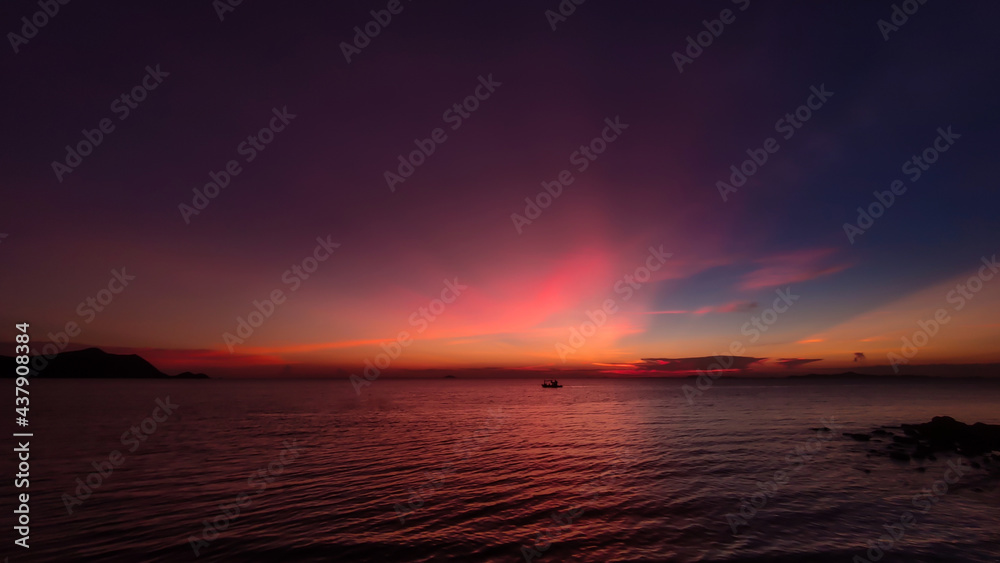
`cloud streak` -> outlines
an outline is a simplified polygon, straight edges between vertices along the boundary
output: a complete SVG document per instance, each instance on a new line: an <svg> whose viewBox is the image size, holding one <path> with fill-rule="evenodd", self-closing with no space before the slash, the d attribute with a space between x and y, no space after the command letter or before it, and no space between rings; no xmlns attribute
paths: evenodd
<svg viewBox="0 0 1000 563"><path fill-rule="evenodd" d="M787 369L794 369L810 363L821 361L823 359L814 359L792 358L780 358L774 362Z"/></svg>
<svg viewBox="0 0 1000 563"><path fill-rule="evenodd" d="M835 250L827 248L819 248L772 256L757 261L758 268L743 276L739 288L745 290L759 290L804 282L830 275L843 271L850 267L847 263L835 260Z"/></svg>
<svg viewBox="0 0 1000 563"><path fill-rule="evenodd" d="M702 371L726 371L730 372L745 371L753 365L767 359L762 358L739 356L727 356L724 363L717 356L703 356L701 357L669 358L644 358L640 361L631 364L634 371L649 373L659 373L675 375L692 375Z"/></svg>

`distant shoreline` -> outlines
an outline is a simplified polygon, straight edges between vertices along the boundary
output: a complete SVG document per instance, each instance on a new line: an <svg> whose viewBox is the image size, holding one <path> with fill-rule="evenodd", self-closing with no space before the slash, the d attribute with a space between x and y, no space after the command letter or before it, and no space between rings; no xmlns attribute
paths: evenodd
<svg viewBox="0 0 1000 563"><path fill-rule="evenodd" d="M709 377L713 381L757 381L882 383L905 382L1000 382L1000 364L936 364L924 366L911 366L918 370L931 370L944 373L954 371L955 375L916 373L901 374L863 373L852 371L829 373L783 373L779 371L729 373L707 372L692 374L672 374L668 371L636 370L632 373L610 373L595 369L535 370L490 367L482 368L455 368L401 369L384 372L380 379L395 380L540 380L555 377L568 380L644 379L694 381L701 377ZM31 376L52 379L210 379L207 374L187 371L174 375L164 373L138 354L112 354L95 347L57 353L52 356L33 356L29 364L32 369ZM259 365L242 374L238 368L227 368L224 374L210 378L218 380L235 379L248 380L337 380L346 378L350 372L342 367L309 365L297 367L295 374L289 373L288 366L275 366L275 373L264 373ZM14 378L16 362L13 356L0 356L0 363L9 366L1 377ZM888 366L872 366L864 369L874 371L889 370ZM285 367L284 371L278 372L277 367Z"/></svg>

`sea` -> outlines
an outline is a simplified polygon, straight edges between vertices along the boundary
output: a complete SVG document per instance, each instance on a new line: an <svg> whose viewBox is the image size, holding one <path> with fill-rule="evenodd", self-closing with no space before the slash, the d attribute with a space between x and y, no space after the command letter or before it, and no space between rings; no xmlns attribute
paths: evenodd
<svg viewBox="0 0 1000 563"><path fill-rule="evenodd" d="M348 380L31 380L28 425L9 427L31 437L11 437L0 460L5 537L0 555L5 561L242 562L348 561L799 562L1000 562L1000 463L941 455L934 461L894 461L883 455L885 437L862 443L843 434L924 421L946 414L964 422L1000 424L1000 382L956 380L845 381L721 379L698 386L692 379L565 379L560 389L545 389L534 379L477 379L471 376L451 379L378 379L357 393Z"/></svg>

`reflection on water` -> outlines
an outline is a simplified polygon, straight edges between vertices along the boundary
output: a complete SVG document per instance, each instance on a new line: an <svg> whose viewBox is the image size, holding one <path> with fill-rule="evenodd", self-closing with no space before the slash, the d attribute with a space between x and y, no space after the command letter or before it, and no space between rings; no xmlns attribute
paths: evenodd
<svg viewBox="0 0 1000 563"><path fill-rule="evenodd" d="M869 546L908 510L917 518L885 552L882 561L996 561L1000 553L1000 498L994 481L982 479L987 468L972 471L942 494L921 497L930 509L916 511L914 497L943 478L949 459L902 464L867 455L870 445L845 438L840 434L948 414L967 422L1000 423L1000 385L959 383L863 384L717 382L691 406L676 380L565 380L563 389L544 389L534 380L378 380L358 398L347 381L32 381L31 557L5 547L12 560L184 561L269 561L845 561L868 556ZM167 399L179 407L150 433L140 427L158 399ZM122 439L137 423L144 438L132 452ZM80 498L80 483L92 492L68 515L66 498ZM124 455L120 464L104 464L115 450ZM13 486L5 479L4 498L12 499ZM11 456L3 456L4 470L13 469Z"/></svg>

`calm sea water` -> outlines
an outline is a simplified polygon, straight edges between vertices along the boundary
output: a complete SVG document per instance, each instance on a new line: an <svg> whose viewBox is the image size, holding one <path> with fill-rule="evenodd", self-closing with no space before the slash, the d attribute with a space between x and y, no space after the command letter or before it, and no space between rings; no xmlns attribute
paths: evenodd
<svg viewBox="0 0 1000 563"><path fill-rule="evenodd" d="M881 561L1000 561L1000 490L984 469L968 470L956 483L944 484L949 461L899 463L865 454L879 444L854 442L840 433L949 415L967 422L1000 423L1000 385L979 383L849 384L719 381L689 404L678 380L566 380L562 389L542 389L536 380L377 380L359 399L346 381L33 381L31 385L30 550L12 546L13 480L5 478L2 487L8 532L2 553L14 561L619 561L847 561L881 555ZM14 472L10 449L0 462L7 477ZM837 427L832 436L812 429L832 421ZM174 413L153 409L169 397ZM913 524L898 526L905 513L913 514ZM880 551L868 550L883 535ZM896 524L894 540L884 527ZM137 424L137 435L121 437Z"/></svg>

